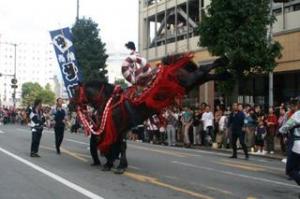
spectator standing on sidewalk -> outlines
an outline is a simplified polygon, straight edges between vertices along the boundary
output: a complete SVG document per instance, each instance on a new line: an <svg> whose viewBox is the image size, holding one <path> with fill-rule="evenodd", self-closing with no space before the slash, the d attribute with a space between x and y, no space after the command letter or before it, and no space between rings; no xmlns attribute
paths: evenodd
<svg viewBox="0 0 300 199"><path fill-rule="evenodd" d="M191 146L191 142L189 136L189 131L193 121L192 118L193 120L193 114L190 108L186 108L182 115L182 120L184 132L184 144L186 147L190 147Z"/></svg>
<svg viewBox="0 0 300 199"><path fill-rule="evenodd" d="M217 135L218 130L219 132L218 126L219 128L219 121L223 114L223 110L221 109L220 105L217 105L216 107L216 111L214 113L214 134Z"/></svg>
<svg viewBox="0 0 300 199"><path fill-rule="evenodd" d="M286 140L285 135L281 134L279 131L279 129L283 126L285 119L286 115L286 111L285 107L280 107L280 114L278 120L278 136L280 140L280 142L281 150L282 154L286 155Z"/></svg>
<svg viewBox="0 0 300 199"><path fill-rule="evenodd" d="M167 126L166 128L168 140L168 145L171 146L175 146L176 144L176 130L175 128L177 124L177 118L175 114L172 110L168 109L165 114L166 122Z"/></svg>
<svg viewBox="0 0 300 199"><path fill-rule="evenodd" d="M193 113L193 145L197 145L199 144L200 146L201 142L200 139L200 135L202 127L201 122L202 124L201 120L202 114L201 115L201 110L195 110Z"/></svg>
<svg viewBox="0 0 300 199"><path fill-rule="evenodd" d="M276 132L277 124L277 120L278 120L275 114L274 113L274 108L270 106L268 116L266 117L267 131L266 142L267 148L267 152L273 154L274 154L274 140Z"/></svg>
<svg viewBox="0 0 300 199"><path fill-rule="evenodd" d="M227 144L226 139L226 134L228 119L228 118L223 112L223 114L219 120L218 125L218 130L216 138L216 141L218 145L218 148L222 148L223 145L224 147L225 148Z"/></svg>
<svg viewBox="0 0 300 199"><path fill-rule="evenodd" d="M205 109L205 111L202 115L202 117L201 119L203 123L203 127L205 132L206 132L205 141L206 139L206 144L212 144L212 143L215 139L213 131L213 124L214 118L213 114L209 105L207 105Z"/></svg>
<svg viewBox="0 0 300 199"><path fill-rule="evenodd" d="M249 105L245 110L244 131L245 129L245 143L247 147L252 149L254 150L253 148L255 144L255 134L254 136L256 125L256 120L255 116L254 111Z"/></svg>
<svg viewBox="0 0 300 199"><path fill-rule="evenodd" d="M245 134L242 129L244 125L244 122L245 116L243 112L243 107L241 104L235 103L234 103L232 108L233 110L234 111L230 114L229 121L229 125L231 129L232 135L232 143L233 153L231 157L229 158L237 158L237 140L239 139L240 144L241 144L245 155L245 159L248 160L249 158L247 146L246 146L244 141L245 139Z"/></svg>
<svg viewBox="0 0 300 199"><path fill-rule="evenodd" d="M264 142L265 137L267 133L267 130L265 126L264 121L260 119L258 123L258 126L256 127L255 134L255 148L257 149L255 149L257 153L263 154Z"/></svg>

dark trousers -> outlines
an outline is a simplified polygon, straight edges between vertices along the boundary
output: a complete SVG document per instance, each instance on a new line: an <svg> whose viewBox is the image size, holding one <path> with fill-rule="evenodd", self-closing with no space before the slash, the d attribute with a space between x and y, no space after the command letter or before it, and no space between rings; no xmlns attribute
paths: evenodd
<svg viewBox="0 0 300 199"><path fill-rule="evenodd" d="M237 156L237 143L236 145L238 138L239 140L239 141L241 145L246 156L248 156L248 151L247 147L245 143L245 133L241 131L237 132L234 132L233 130L232 135L232 144L233 152L233 156Z"/></svg>
<svg viewBox="0 0 300 199"><path fill-rule="evenodd" d="M98 148L97 150L98 141L97 136L93 134L91 134L90 143L90 153L92 157L94 165L95 164L100 164L100 161L98 155Z"/></svg>
<svg viewBox="0 0 300 199"><path fill-rule="evenodd" d="M40 142L40 141L42 134L42 129L34 131L32 131L32 138L31 149L31 153L38 153Z"/></svg>
<svg viewBox="0 0 300 199"><path fill-rule="evenodd" d="M298 185L300 185L300 155L291 151L288 153L286 169L286 173L293 179L295 180Z"/></svg>
<svg viewBox="0 0 300 199"><path fill-rule="evenodd" d="M55 141L56 149L59 154L60 151L60 146L63 140L64 134L64 126L57 126L54 128L55 134Z"/></svg>

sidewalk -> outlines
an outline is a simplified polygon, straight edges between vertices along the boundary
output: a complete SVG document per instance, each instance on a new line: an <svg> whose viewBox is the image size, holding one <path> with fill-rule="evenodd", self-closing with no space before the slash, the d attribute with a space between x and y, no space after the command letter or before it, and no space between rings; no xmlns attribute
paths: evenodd
<svg viewBox="0 0 300 199"><path fill-rule="evenodd" d="M231 148L227 149L223 148L219 149L220 148L215 148L207 146L191 146L190 150L191 149L209 151L224 153L228 154L230 156L232 154L232 150ZM279 153L279 152L272 154L258 154L251 152L249 152L250 158L252 157L250 156L260 157L277 160L281 160L285 158L286 157L280 154ZM238 151L238 155L239 155L243 156L244 154L242 150L242 149L239 148ZM181 148L183 148L183 143L178 143L177 142L176 147Z"/></svg>

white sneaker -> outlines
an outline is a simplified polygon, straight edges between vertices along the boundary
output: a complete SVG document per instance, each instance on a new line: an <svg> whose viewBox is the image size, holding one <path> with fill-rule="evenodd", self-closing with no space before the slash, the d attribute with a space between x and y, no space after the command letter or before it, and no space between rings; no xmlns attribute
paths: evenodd
<svg viewBox="0 0 300 199"><path fill-rule="evenodd" d="M271 151L270 154L274 154L274 151Z"/></svg>
<svg viewBox="0 0 300 199"><path fill-rule="evenodd" d="M267 151L263 150L262 154L264 155L267 154Z"/></svg>
<svg viewBox="0 0 300 199"><path fill-rule="evenodd" d="M285 158L280 161L285 164L287 163L287 158Z"/></svg>

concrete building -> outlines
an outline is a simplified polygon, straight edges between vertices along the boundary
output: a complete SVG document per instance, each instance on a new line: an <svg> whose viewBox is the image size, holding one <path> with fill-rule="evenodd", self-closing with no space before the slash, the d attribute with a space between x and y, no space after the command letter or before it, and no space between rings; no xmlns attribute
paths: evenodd
<svg viewBox="0 0 300 199"><path fill-rule="evenodd" d="M210 4L210 0L139 0L139 51L144 56L153 64L157 63L163 57L169 54L187 52L189 51L194 52L194 61L199 64L210 62L216 58L210 55L206 49L198 46L199 36L195 30L203 15L207 6ZM300 0L293 0L288 3L274 3L273 10L276 16L277 20L273 27L273 38L281 43L283 47L282 56L275 71L274 78L274 100L275 104L287 100L300 94L299 78L300 70ZM232 95L235 97L229 101L237 100L241 102L256 104L267 104L268 100L268 77L263 75L253 79L247 80L244 85L248 85L237 89L237 93ZM192 103L197 105L201 102L206 102L213 105L215 99L221 94L216 91L216 87L214 82L210 82L200 87L198 91L193 92L189 97Z"/></svg>
<svg viewBox="0 0 300 199"><path fill-rule="evenodd" d="M53 48L53 46L48 43L17 43L16 50L16 75L18 82L18 87L16 91L16 100L19 105L21 101L21 88L23 83L28 82L38 82L41 86L45 86L48 82L51 85L53 92L55 88L55 76L57 73L58 66ZM0 41L0 73L5 74L0 79L0 97L2 105L11 106L13 103L12 96L13 90L11 87L11 81L12 77L7 75L14 75L14 61L15 59L14 48L11 41L8 41L3 38Z"/></svg>

